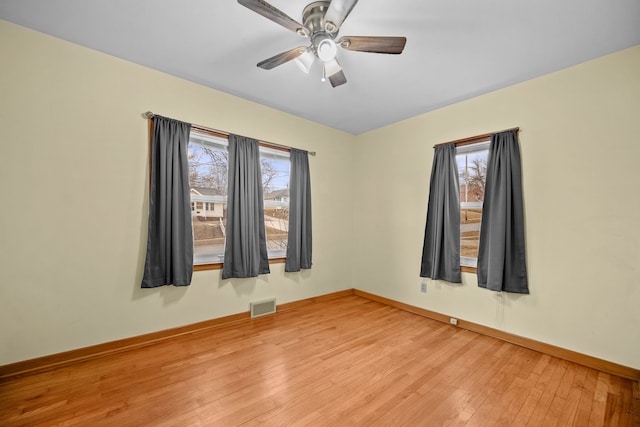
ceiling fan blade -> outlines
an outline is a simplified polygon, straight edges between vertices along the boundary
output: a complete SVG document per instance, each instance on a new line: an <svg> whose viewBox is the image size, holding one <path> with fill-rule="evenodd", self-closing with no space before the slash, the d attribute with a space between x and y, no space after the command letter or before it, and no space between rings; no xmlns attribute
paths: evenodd
<svg viewBox="0 0 640 427"><path fill-rule="evenodd" d="M346 83L347 81L345 76L342 70L340 70L340 71L333 75L329 77L330 82L332 86L332 87L336 87Z"/></svg>
<svg viewBox="0 0 640 427"><path fill-rule="evenodd" d="M357 51L377 53L394 54L401 54L406 44L406 37L391 37L369 36L346 36L340 38L337 43L339 45L345 49L353 51Z"/></svg>
<svg viewBox="0 0 640 427"><path fill-rule="evenodd" d="M272 69L287 62L296 58L305 52L309 48L305 47L298 47L287 51L283 52L258 63L257 66L266 70Z"/></svg>
<svg viewBox="0 0 640 427"><path fill-rule="evenodd" d="M325 63L324 64L324 75L326 75L330 82L332 87L336 87L346 83L347 81L345 76L340 65L336 59Z"/></svg>
<svg viewBox="0 0 640 427"><path fill-rule="evenodd" d="M332 0L324 16L325 26L325 30L331 33L337 33L343 22L347 17L357 2L359 0Z"/></svg>
<svg viewBox="0 0 640 427"><path fill-rule="evenodd" d="M238 0L238 3L284 27L303 36L308 36L308 30L305 29L304 26L293 19L286 14L270 4L262 0Z"/></svg>

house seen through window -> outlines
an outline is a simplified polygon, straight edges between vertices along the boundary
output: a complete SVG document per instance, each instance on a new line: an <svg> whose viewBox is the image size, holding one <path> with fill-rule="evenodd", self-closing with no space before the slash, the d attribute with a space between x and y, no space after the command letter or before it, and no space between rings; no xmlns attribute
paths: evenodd
<svg viewBox="0 0 640 427"><path fill-rule="evenodd" d="M485 187L488 153L490 140L464 145L456 146L456 159L459 177L460 209L460 248L461 254L460 261L462 267L477 268L477 261Z"/></svg>
<svg viewBox="0 0 640 427"><path fill-rule="evenodd" d="M193 130L191 130L188 154L191 207L194 241L194 265L222 263L224 256L224 248L226 233L228 163L228 139ZM290 164L288 152L260 146L260 151L267 246L269 258L280 258L285 256L288 236L289 194L289 172Z"/></svg>

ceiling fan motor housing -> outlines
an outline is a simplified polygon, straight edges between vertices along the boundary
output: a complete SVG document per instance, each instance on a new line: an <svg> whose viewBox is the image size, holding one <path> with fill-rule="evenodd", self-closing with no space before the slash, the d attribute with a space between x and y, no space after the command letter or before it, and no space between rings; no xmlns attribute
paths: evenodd
<svg viewBox="0 0 640 427"><path fill-rule="evenodd" d="M328 31L325 27L324 17L330 3L329 1L317 1L306 6L303 11L303 25L308 31L312 37L314 33Z"/></svg>
<svg viewBox="0 0 640 427"><path fill-rule="evenodd" d="M306 6L303 11L303 24L309 33L311 38L313 53L324 62L333 60L337 52L336 45L334 41L337 32L333 33L327 31L327 27L336 29L335 25L331 22L327 23L324 19L325 15L330 3L329 1L317 1Z"/></svg>

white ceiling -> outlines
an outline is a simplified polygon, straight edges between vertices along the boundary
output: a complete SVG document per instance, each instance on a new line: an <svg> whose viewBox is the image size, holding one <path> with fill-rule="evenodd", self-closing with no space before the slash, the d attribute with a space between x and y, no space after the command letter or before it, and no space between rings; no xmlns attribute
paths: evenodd
<svg viewBox="0 0 640 427"><path fill-rule="evenodd" d="M336 88L320 81L321 69L317 64L307 76L292 61L269 71L256 68L257 62L294 47L307 45L309 41L230 0L0 0L1 18L48 34L354 134L358 134L469 98L551 72L640 43L640 0L360 0L343 25L339 35L407 36L407 44L402 55L385 55L341 50L338 55L348 82ZM300 22L303 9L311 0L270 0L272 5Z"/></svg>

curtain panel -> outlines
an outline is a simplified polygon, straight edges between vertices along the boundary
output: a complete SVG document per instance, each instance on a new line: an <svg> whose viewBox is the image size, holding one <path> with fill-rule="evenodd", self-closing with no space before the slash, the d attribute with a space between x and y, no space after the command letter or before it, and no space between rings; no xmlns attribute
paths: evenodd
<svg viewBox="0 0 640 427"><path fill-rule="evenodd" d="M490 143L480 237L477 269L478 286L492 290L526 294L529 293L526 267L524 225L524 218L520 155L517 131L511 130L493 135Z"/></svg>
<svg viewBox="0 0 640 427"><path fill-rule="evenodd" d="M440 279L454 283L461 283L460 256L460 216L459 181L455 156L455 146L450 144L435 146L431 177L422 258L420 277L425 277L435 280Z"/></svg>
<svg viewBox="0 0 640 427"><path fill-rule="evenodd" d="M255 277L261 274L270 273L266 243L266 236L264 218L262 179L258 140L235 135L229 135L227 222L225 247L222 279Z"/></svg>
<svg viewBox="0 0 640 427"><path fill-rule="evenodd" d="M285 272L295 272L301 269L310 269L312 264L312 232L311 209L311 194L308 151L291 148L290 153L290 162L291 162L289 191L290 195L289 204L289 215L288 238L285 266Z"/></svg>
<svg viewBox="0 0 640 427"><path fill-rule="evenodd" d="M151 168L148 227L148 235L144 273L141 288L149 288L167 285L182 286L190 285L193 271L193 236L191 220L190 195L188 172L188 147L191 124L156 115L153 119L153 129L151 145Z"/></svg>

